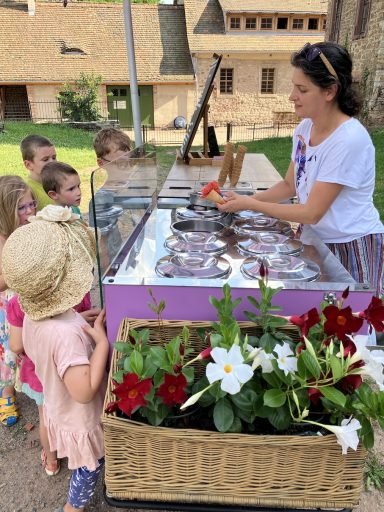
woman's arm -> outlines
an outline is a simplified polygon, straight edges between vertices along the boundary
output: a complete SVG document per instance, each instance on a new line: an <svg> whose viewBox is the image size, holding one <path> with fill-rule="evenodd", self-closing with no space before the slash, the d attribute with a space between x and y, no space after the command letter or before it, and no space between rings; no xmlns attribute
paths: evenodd
<svg viewBox="0 0 384 512"><path fill-rule="evenodd" d="M109 345L104 326L105 310L102 310L96 319L93 328L89 325L83 326L84 331L92 337L96 345L91 357L89 365L84 365L72 366L67 369L63 378L64 383L71 397L78 402L85 404L91 401L99 389L104 378L109 349Z"/></svg>
<svg viewBox="0 0 384 512"><path fill-rule="evenodd" d="M9 338L9 346L10 350L16 354L20 354L24 350L22 338L22 329L21 327L17 327L10 325L9 327L10 331Z"/></svg>

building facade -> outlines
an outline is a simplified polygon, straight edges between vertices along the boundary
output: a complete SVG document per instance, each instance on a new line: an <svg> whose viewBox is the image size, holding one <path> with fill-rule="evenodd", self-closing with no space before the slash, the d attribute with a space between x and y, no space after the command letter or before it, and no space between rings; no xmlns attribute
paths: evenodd
<svg viewBox="0 0 384 512"><path fill-rule="evenodd" d="M363 105L362 120L370 126L384 126L384 0L329 0L329 21L326 32L326 38L343 45L349 50L353 59L354 69L354 79L359 86L364 100Z"/></svg>

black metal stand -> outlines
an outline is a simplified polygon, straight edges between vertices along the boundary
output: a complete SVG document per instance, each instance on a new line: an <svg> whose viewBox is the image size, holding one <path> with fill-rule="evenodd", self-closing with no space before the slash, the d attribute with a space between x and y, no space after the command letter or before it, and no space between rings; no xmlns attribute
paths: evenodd
<svg viewBox="0 0 384 512"><path fill-rule="evenodd" d="M335 510L315 508L317 509L287 508L265 507L232 506L190 503L172 502L125 500L116 499L109 496L106 491L106 487L104 485L104 497L107 504L116 508L135 509L143 509L155 511L160 510L175 511L180 512L184 511L189 512L352 512L352 508L347 508Z"/></svg>

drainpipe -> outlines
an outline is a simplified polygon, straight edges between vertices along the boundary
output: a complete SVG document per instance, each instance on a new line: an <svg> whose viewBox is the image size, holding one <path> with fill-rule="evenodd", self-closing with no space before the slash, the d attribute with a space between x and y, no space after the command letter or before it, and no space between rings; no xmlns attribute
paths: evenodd
<svg viewBox="0 0 384 512"><path fill-rule="evenodd" d="M133 34L131 8L130 0L123 0L123 6L125 29L126 40L128 61L130 78L130 90L132 107L135 142L136 147L142 146L141 123L141 119L137 78L135 56Z"/></svg>

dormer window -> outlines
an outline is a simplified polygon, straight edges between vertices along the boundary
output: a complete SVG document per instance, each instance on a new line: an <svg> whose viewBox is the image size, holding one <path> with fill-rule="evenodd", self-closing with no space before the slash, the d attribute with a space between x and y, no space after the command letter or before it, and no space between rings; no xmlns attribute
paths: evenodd
<svg viewBox="0 0 384 512"><path fill-rule="evenodd" d="M231 17L230 20L230 29L233 30L240 30L241 24L241 18L239 17Z"/></svg>
<svg viewBox="0 0 384 512"><path fill-rule="evenodd" d="M74 47L68 47L64 46L61 50L61 53L65 55L86 55L86 51L85 53L82 49Z"/></svg>
<svg viewBox="0 0 384 512"><path fill-rule="evenodd" d="M295 30L303 30L304 26L304 19L302 18L293 18L292 25L292 29Z"/></svg>
<svg viewBox="0 0 384 512"><path fill-rule="evenodd" d="M288 18L286 17L278 17L277 20L277 29L280 30L286 30L288 27Z"/></svg>
<svg viewBox="0 0 384 512"><path fill-rule="evenodd" d="M318 18L309 18L308 23L308 30L318 30L319 22Z"/></svg>
<svg viewBox="0 0 384 512"><path fill-rule="evenodd" d="M260 28L263 30L270 30L272 29L273 19L272 17L262 17L261 20L261 24Z"/></svg>
<svg viewBox="0 0 384 512"><path fill-rule="evenodd" d="M246 30L255 30L257 26L257 21L256 17L247 17L245 26Z"/></svg>

